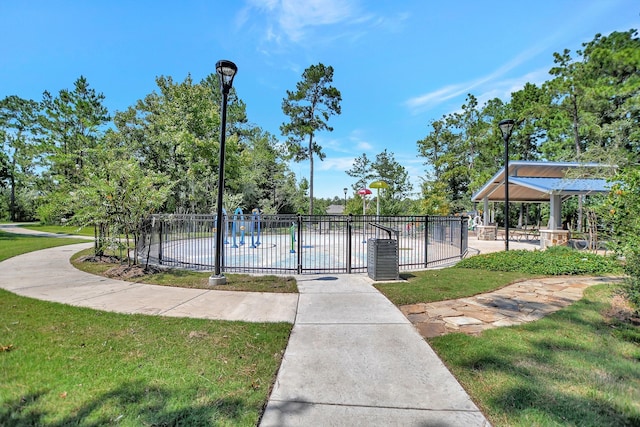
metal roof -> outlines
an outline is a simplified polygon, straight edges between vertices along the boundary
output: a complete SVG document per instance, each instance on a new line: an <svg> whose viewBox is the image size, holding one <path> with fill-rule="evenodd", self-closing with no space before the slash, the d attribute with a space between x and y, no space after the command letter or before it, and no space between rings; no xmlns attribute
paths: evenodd
<svg viewBox="0 0 640 427"><path fill-rule="evenodd" d="M567 171L581 169L580 175L587 176L595 174L602 169L610 166L592 163L556 162L543 162L509 161L509 201L514 202L539 202L548 201L552 194L564 196L604 193L609 192L609 185L605 179L591 176L586 178L579 178L567 177ZM490 201L504 201L505 196L504 185L504 166L478 191L472 197L472 201L482 201L485 197Z"/></svg>

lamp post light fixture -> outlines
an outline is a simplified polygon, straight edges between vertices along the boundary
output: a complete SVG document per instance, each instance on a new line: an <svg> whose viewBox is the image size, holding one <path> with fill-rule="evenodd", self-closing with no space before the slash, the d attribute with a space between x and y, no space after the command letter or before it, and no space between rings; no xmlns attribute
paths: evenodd
<svg viewBox="0 0 640 427"><path fill-rule="evenodd" d="M504 142L504 169L505 207L504 209L505 213L505 251L509 251L509 154L508 145L515 123L515 121L511 119L506 119L499 122L499 127L501 131Z"/></svg>
<svg viewBox="0 0 640 427"><path fill-rule="evenodd" d="M343 188L344 196L344 202L345 210L346 212L347 196L348 188L344 187L346 188Z"/></svg>
<svg viewBox="0 0 640 427"><path fill-rule="evenodd" d="M233 83L233 80L237 72L237 67L233 62L226 60L221 60L216 63L216 71L219 77L220 87L222 95L221 108L221 119L219 157L218 186L217 203L216 230L215 256L214 265L214 273L209 279L209 285L221 285L226 283L226 278L221 271L222 259L224 219L223 218L223 206L224 172L226 133L226 123L228 95Z"/></svg>

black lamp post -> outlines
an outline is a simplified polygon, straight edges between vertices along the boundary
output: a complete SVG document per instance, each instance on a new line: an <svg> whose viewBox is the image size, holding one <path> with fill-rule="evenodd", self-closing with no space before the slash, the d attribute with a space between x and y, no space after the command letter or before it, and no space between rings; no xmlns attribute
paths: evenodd
<svg viewBox="0 0 640 427"><path fill-rule="evenodd" d="M511 119L505 119L498 123L501 131L504 142L504 157L505 171L504 173L505 199L505 251L509 251L509 154L508 145L515 122Z"/></svg>
<svg viewBox="0 0 640 427"><path fill-rule="evenodd" d="M347 197L348 188L344 187L346 188L343 188L344 196L344 203L345 209L346 211Z"/></svg>
<svg viewBox="0 0 640 427"><path fill-rule="evenodd" d="M226 128L226 120L228 95L232 85L234 77L237 72L237 67L233 62L225 60L219 60L216 65L216 71L219 77L221 93L222 93L221 110L221 119L219 157L218 188L217 201L216 232L215 256L214 267L214 275L210 276L209 281L209 285L220 285L226 283L226 277L221 273L223 240L223 228L224 224L223 213L224 166L225 158Z"/></svg>

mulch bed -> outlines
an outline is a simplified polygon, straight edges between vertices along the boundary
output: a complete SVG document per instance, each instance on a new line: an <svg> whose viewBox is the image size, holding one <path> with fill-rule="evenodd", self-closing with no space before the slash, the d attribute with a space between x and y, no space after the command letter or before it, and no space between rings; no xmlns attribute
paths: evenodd
<svg viewBox="0 0 640 427"><path fill-rule="evenodd" d="M160 272L163 270L155 266L133 265L124 264L122 260L115 256L92 256L79 257L78 262L87 262L107 264L118 264L103 273L106 277L124 280L133 279Z"/></svg>

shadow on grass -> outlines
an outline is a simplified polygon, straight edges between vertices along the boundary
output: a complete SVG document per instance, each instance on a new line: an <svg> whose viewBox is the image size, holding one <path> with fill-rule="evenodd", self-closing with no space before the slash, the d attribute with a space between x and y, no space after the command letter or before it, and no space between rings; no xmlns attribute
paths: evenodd
<svg viewBox="0 0 640 427"><path fill-rule="evenodd" d="M494 398L492 404L504 408L509 414L524 421L528 420L535 425L544 424L595 426L640 426L640 417L636 415L627 416L621 412L619 406L602 398L597 397L589 398L554 390L552 391L541 385L535 386L518 386L504 390L504 392Z"/></svg>
<svg viewBox="0 0 640 427"><path fill-rule="evenodd" d="M76 425L88 427L115 424L121 422L140 425L167 426L175 426L179 425L190 426L235 425L246 424L248 412L253 411L241 399L221 398L207 404L188 403L185 407L174 409L168 407L167 402L175 400L177 391L151 386L142 382L124 383L116 389L95 397L70 411L72 414L64 416L60 419L52 420L46 410L41 409L46 405L42 403L49 391L41 390L15 400L2 403L0 407L0 425L7 427L38 426L45 425L53 427Z"/></svg>
<svg viewBox="0 0 640 427"><path fill-rule="evenodd" d="M602 316L610 306L607 296L611 293L605 286L588 289L583 299L568 307L538 321L514 327L488 330L476 338L457 334L429 339L431 344L490 418L494 425L525 425L640 426L640 347L636 341L640 335L639 327Z"/></svg>

